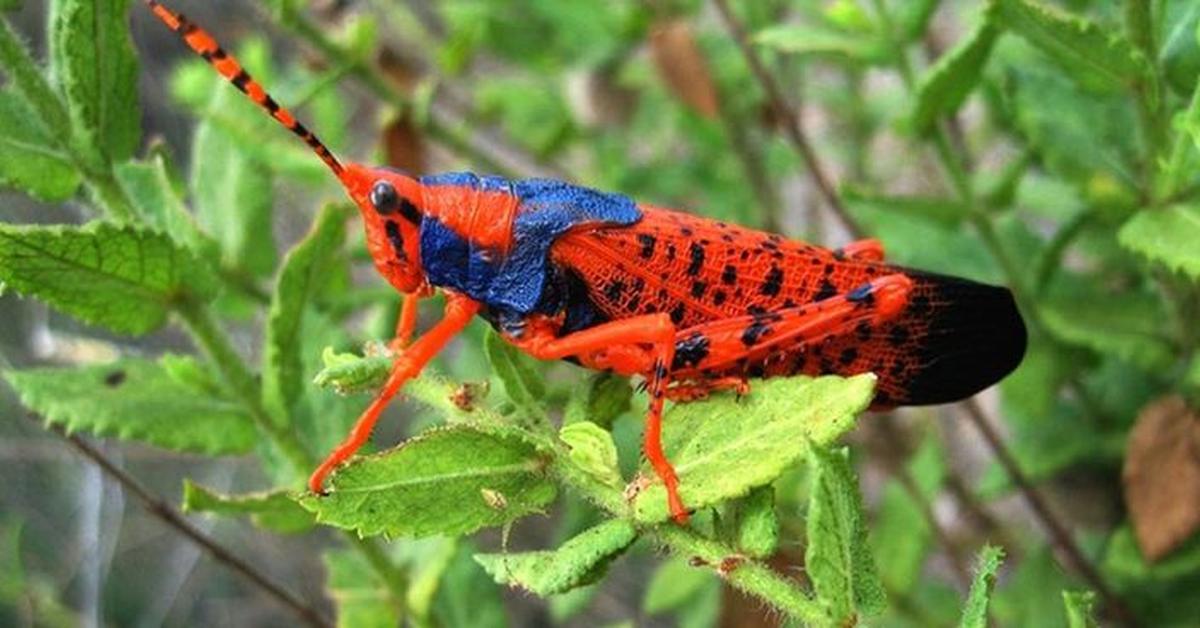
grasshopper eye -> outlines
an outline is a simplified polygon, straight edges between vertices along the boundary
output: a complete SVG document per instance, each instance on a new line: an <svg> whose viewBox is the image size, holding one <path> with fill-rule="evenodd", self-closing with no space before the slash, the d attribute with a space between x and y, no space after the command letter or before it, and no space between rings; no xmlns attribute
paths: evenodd
<svg viewBox="0 0 1200 628"><path fill-rule="evenodd" d="M379 180L373 185L369 193L369 200L372 205L379 214L386 215L394 212L398 208L399 202L399 196L394 186L390 182L383 180Z"/></svg>

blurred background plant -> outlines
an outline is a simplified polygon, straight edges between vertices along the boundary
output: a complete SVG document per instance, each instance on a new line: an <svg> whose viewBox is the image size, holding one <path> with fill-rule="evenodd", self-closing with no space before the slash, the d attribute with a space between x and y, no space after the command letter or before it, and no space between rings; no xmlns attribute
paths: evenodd
<svg viewBox="0 0 1200 628"><path fill-rule="evenodd" d="M882 239L890 260L1012 287L1032 332L1026 363L995 390L962 405L865 416L847 438L865 509L866 533L857 521L855 480L840 456L824 453L698 525L725 540L720 521L749 521L737 509L767 514L766 546L730 545L766 555L773 574L882 625L1088 626L1094 616L1113 625L1196 625L1200 612L1200 355L1199 8L1186 1L866 0L567 2L536 0L179 2L174 5L211 29L340 155L420 172L466 169L516 177L552 176L833 246L867 234ZM746 573L668 527L655 527L593 584L542 599L497 585L472 554L491 551L495 578L539 588L502 556L558 546L602 519L575 484L542 516L466 537L384 541L326 530L283 494L251 492L296 485L309 460L335 443L365 402L308 383L324 367L366 368L335 354L390 335L399 298L371 272L362 240L340 194L318 161L218 79L144 10L123 0L6 1L0 40L0 178L6 183L0 235L0 345L8 388L1 393L5 482L0 487L0 621L5 625L292 625L295 611L349 625L470 625L755 625L786 622L786 615L722 582ZM641 402L617 381L585 377L574 367L521 361L477 323L437 364L452 382L482 382L457 391L469 406L485 395L503 413L584 416L611 431L626 480L636 468ZM823 592L811 532L829 495L850 495L839 539L867 539L878 573L849 558L848 594ZM392 444L454 414L437 379L412 392L429 403L395 402L375 442ZM74 454L68 442L27 417L23 406L84 435L72 443L116 468L126 484ZM577 585L633 541L623 529L601 526L609 550L575 563ZM148 279L78 252L91 245L115 258L131 255L163 273ZM77 224L96 219L151 226L25 231L16 224ZM979 582L996 588L974 587L971 557L988 542L1007 552L982 551ZM495 511L518 506L510 493L483 493ZM210 546L197 545L177 534L184 525ZM583 427L563 440L596 438Z"/></svg>

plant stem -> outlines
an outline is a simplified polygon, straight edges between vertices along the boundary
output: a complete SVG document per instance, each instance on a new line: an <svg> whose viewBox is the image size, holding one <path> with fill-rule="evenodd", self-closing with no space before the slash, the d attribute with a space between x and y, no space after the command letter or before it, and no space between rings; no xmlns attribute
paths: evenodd
<svg viewBox="0 0 1200 628"><path fill-rule="evenodd" d="M199 546L215 559L263 590L266 594L293 612L306 624L320 628L332 628L333 624L298 597L287 591L253 566L196 528L172 507L78 436L66 434L62 427L45 423L47 429L62 437L80 453L98 466L126 490L138 499L149 513Z"/></svg>

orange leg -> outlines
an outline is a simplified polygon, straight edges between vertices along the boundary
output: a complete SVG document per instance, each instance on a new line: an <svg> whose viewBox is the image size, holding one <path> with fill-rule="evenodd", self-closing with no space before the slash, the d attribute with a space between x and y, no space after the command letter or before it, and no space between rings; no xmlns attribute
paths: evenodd
<svg viewBox="0 0 1200 628"><path fill-rule="evenodd" d="M849 258L864 261L880 262L884 260L885 255L882 243L876 239L863 239L848 244L836 250L837 253Z"/></svg>
<svg viewBox="0 0 1200 628"><path fill-rule="evenodd" d="M414 333L417 321L418 305L421 296L415 293L409 293L404 295L402 304L396 326L394 339L388 344L393 352L397 353L408 345Z"/></svg>
<svg viewBox="0 0 1200 628"><path fill-rule="evenodd" d="M683 403L703 399L715 392L733 389L739 397L748 394L750 387L746 378L742 376L729 376L707 381L701 380L674 385L667 389L666 397L672 401Z"/></svg>
<svg viewBox="0 0 1200 628"><path fill-rule="evenodd" d="M309 489L317 494L323 491L324 481L331 471L354 454L370 437L372 430L380 415L405 382L420 373L423 367L460 331L467 325L480 308L478 303L462 295L447 292L443 319L395 358L389 377L380 392L360 417L345 440L337 446L312 474L308 483Z"/></svg>
<svg viewBox="0 0 1200 628"><path fill-rule="evenodd" d="M534 357L541 359L557 359L575 355L587 364L606 363L619 372L641 372L647 375L647 390L650 397L650 406L646 417L644 439L645 455L666 488L670 512L677 523L684 524L688 519L688 514L678 493L678 476L662 450L661 423L664 400L669 379L668 370L674 358L676 330L668 314L659 313L618 320L557 338L549 328L531 325L522 338L508 338L514 344ZM650 345L649 351L629 351L635 345Z"/></svg>

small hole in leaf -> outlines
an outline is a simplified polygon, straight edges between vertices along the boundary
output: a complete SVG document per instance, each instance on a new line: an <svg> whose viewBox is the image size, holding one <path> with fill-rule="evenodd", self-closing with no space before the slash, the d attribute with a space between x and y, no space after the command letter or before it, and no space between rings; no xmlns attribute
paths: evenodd
<svg viewBox="0 0 1200 628"><path fill-rule="evenodd" d="M104 381L105 385L114 388L121 386L125 381L127 376L125 370L116 370L106 374Z"/></svg>

